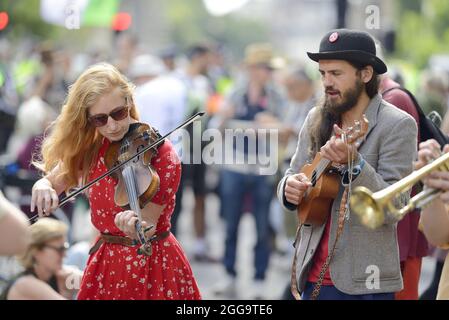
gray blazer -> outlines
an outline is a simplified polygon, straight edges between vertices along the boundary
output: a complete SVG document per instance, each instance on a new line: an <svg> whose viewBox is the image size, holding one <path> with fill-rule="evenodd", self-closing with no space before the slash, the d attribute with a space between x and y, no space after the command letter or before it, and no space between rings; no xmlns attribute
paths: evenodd
<svg viewBox="0 0 449 320"><path fill-rule="evenodd" d="M397 221L390 216L386 217L384 225L374 231L361 226L358 217L351 213L336 247L334 257L330 265L330 272L331 278L336 288L345 293L354 295L393 292L399 291L403 288L400 268L400 264L396 230ZM411 116L383 100L379 94L371 100L366 112L366 116L369 122L369 126L365 141L360 145L359 152L365 160L365 164L361 172L352 183L353 188L360 186L365 186L374 192L384 188L411 173L413 169L413 161L416 157L417 135L417 126L415 121ZM295 246L297 285L299 292L303 291L313 259L314 253L318 246L324 230L324 225L320 227L313 227L309 225L304 225L301 230ZM295 206L287 202L284 196L285 182L288 176L299 172L303 165L312 160L307 158L310 141L309 131L315 109L311 109L300 133L296 151L289 168L278 186L278 198L286 210L295 210ZM340 192L332 207L332 215L329 248L329 252L335 240L338 223L338 211L344 187L340 186ZM404 195L398 202L405 203L408 199L409 195Z"/></svg>

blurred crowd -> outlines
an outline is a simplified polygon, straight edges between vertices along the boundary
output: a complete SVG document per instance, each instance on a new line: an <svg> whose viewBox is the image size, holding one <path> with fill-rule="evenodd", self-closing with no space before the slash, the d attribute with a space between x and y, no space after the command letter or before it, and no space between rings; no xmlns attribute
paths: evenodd
<svg viewBox="0 0 449 320"><path fill-rule="evenodd" d="M135 100L139 110L141 121L156 127L163 136L197 111L205 111L206 115L201 121L201 128L218 130L250 128L259 129L277 129L277 173L268 175L260 174L258 164L238 164L226 161L222 164L207 164L200 160L196 162L192 143L187 145L175 135L170 136L183 160L182 177L171 222L174 235L178 232L178 223L182 208L184 190L189 189L193 192L192 221L194 240L190 259L203 264L222 264L223 275L213 288L213 293L222 298L236 298L238 273L236 266L239 225L243 214L250 213L254 219L256 234L254 250L253 281L253 298L264 298L267 271L274 256L293 256L292 242L295 236L296 217L285 213L274 197L277 184L289 164L296 147L297 137L308 112L321 98L323 90L319 87L318 70L282 56L268 43L254 43L247 46L242 59L234 59L225 46L214 43L196 43L183 50L174 46L155 52L146 52L135 36L124 32L116 37L113 52L74 53L50 43L10 45L4 39L0 44L0 159L0 230L27 229L27 219L32 217L29 209L31 188L40 175L30 164L32 159L39 156L39 146L46 129L59 114L70 85L87 66L100 61L110 61L136 85ZM80 196L57 211L54 216L60 225L44 219L33 225L30 236L25 232L14 232L17 241L5 240L7 233L1 232L1 242L13 242L17 247L1 249L0 256L0 291L7 290L10 299L75 298L75 293L58 291L61 281L66 281L69 270L67 266L82 272L86 262L89 248L96 234L90 225L87 200ZM443 131L449 135L449 72L430 68L421 72L419 87L415 91L418 100L426 115L434 111ZM214 195L219 201L219 215L225 227L222 254L218 256L210 250L209 211L205 199ZM428 254L436 257L435 279L423 298L435 298L435 288L446 252L433 248ZM402 86L406 86L407 75L391 67L390 77ZM209 144L190 126L188 132L190 141L200 141L200 152ZM249 158L257 152L244 144L234 146L235 152ZM8 213L18 220L6 227ZM290 275L286 272L284 286L288 288ZM278 298L291 299L287 289L286 294ZM10 209L19 207L23 213ZM248 136L248 140L261 138ZM21 258L13 258L17 253Z"/></svg>

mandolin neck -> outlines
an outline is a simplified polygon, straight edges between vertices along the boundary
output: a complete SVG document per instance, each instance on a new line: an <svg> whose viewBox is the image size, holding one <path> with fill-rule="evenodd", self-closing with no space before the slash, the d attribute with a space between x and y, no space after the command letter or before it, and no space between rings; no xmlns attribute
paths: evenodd
<svg viewBox="0 0 449 320"><path fill-rule="evenodd" d="M331 165L331 161L322 157L320 153L317 153L318 161L318 163L314 171L316 174L316 178L314 179L318 180L321 176L322 174L326 172L326 171Z"/></svg>

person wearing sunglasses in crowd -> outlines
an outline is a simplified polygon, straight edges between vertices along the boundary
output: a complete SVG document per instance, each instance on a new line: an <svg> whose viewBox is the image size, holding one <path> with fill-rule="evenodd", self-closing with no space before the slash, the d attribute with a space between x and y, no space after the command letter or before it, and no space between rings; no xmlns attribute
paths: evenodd
<svg viewBox="0 0 449 320"><path fill-rule="evenodd" d="M72 299L77 289L74 284L79 283L79 277L81 277L81 271L71 267L63 265L63 259L68 246L66 238L67 234L67 227L63 222L49 218L44 218L29 227L31 238L31 242L23 254L17 257L24 268L24 271L12 279L0 296L0 299L7 300L53 300Z"/></svg>
<svg viewBox="0 0 449 320"><path fill-rule="evenodd" d="M137 218L133 211L121 209L114 201L114 191L117 181L109 176L94 184L88 191L91 213L91 221L101 234L96 244L91 250L81 283L78 299L200 299L201 295L189 263L184 252L175 237L170 232L170 217L174 208L175 196L179 183L181 171L180 161L170 141L166 140L158 147L156 155L151 159L151 164L160 178L160 187L149 203L141 210L143 227L156 226L146 233L149 238L153 238L151 255L143 255L138 252L139 245L134 244L137 237L135 226ZM58 194L91 181L107 171L104 157L109 145L122 139L128 132L131 126L139 121L137 109L133 98L134 86L112 65L105 63L90 66L75 82L70 88L66 102L60 114L42 145L42 160L35 164L47 174L33 186L31 205L31 211L37 210L39 216L47 215L58 207Z"/></svg>

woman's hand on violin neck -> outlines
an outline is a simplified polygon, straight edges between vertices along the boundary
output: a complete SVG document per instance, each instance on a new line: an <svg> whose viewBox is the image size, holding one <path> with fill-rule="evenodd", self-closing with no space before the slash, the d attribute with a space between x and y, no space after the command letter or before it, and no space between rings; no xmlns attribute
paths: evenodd
<svg viewBox="0 0 449 320"><path fill-rule="evenodd" d="M135 212L130 210L126 210L121 212L116 215L114 221L117 227L124 233L129 237L137 240L138 238L135 225L138 220L138 218ZM151 237L155 232L155 228L153 228L146 233L146 237ZM144 230L150 225L146 221L142 221L142 226Z"/></svg>
<svg viewBox="0 0 449 320"><path fill-rule="evenodd" d="M48 216L58 208L59 200L58 196L51 183L47 178L42 178L35 183L32 189L32 195L30 209L32 213L37 207L39 217Z"/></svg>

